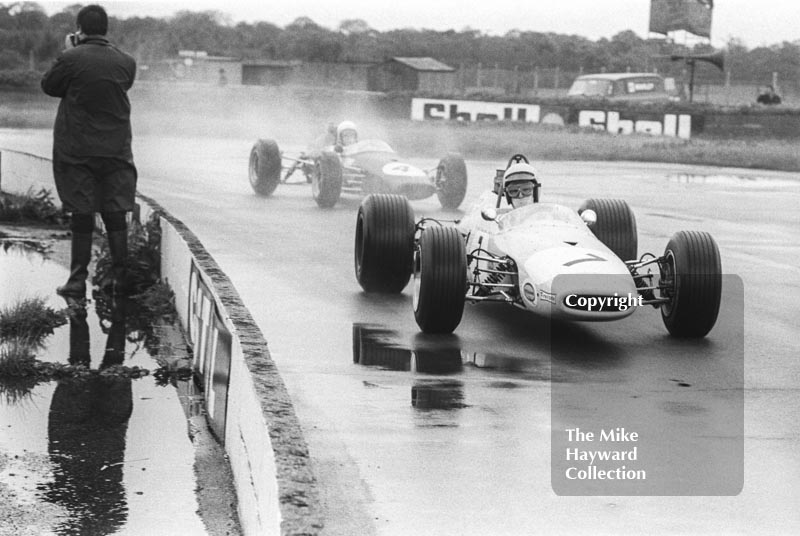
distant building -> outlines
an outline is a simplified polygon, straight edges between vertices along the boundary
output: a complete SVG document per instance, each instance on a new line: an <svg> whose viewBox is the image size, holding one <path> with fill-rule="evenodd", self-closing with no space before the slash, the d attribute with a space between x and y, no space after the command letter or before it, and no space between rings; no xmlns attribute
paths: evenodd
<svg viewBox="0 0 800 536"><path fill-rule="evenodd" d="M455 69L433 58L427 57L393 57L386 61L371 67L369 72L368 89L372 91L416 91L430 93L452 94L456 90L456 74Z"/></svg>
<svg viewBox="0 0 800 536"><path fill-rule="evenodd" d="M294 86L313 87L348 90L367 90L368 70L374 63L349 63L303 62L295 60L288 61L274 60L245 60L242 66L243 74L242 83L248 85L285 86Z"/></svg>
<svg viewBox="0 0 800 536"><path fill-rule="evenodd" d="M163 80L221 85L245 85L305 87L363 91L417 91L432 94L452 94L456 88L456 72L453 68L430 57L395 57L381 63L367 62L305 62L297 60L242 60L238 58L208 55L205 51L181 50L177 57L141 66L140 79L149 80Z"/></svg>
<svg viewBox="0 0 800 536"><path fill-rule="evenodd" d="M242 83L242 63L239 58L219 56L210 56L204 51L180 50L177 58L173 58L142 66L139 73L139 78L143 80L170 80L184 82L216 84L232 84L237 85Z"/></svg>
<svg viewBox="0 0 800 536"><path fill-rule="evenodd" d="M285 85L289 85L293 77L294 69L303 63L298 60L245 60L242 64L242 84L247 85L281 86Z"/></svg>

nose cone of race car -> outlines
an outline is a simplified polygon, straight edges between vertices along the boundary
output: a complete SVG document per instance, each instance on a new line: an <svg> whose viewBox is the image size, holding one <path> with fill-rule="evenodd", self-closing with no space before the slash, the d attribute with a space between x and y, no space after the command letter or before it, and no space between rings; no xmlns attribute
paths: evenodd
<svg viewBox="0 0 800 536"><path fill-rule="evenodd" d="M549 308L551 317L575 320L592 321L615 320L629 316L642 303L627 266L609 251L596 250L574 247L560 247L545 250L531 255L524 264L524 269L520 271L520 285L524 301L530 308L541 311L543 307Z"/></svg>
<svg viewBox="0 0 800 536"><path fill-rule="evenodd" d="M381 168L381 173L385 188L393 193L404 195L412 200L424 199L434 194L436 190L434 185L423 170L408 164L394 161L386 164Z"/></svg>

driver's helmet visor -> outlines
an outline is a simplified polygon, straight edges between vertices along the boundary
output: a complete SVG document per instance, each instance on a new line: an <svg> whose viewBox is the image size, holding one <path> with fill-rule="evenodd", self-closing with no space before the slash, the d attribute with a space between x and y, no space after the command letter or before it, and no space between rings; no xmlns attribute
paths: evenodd
<svg viewBox="0 0 800 536"><path fill-rule="evenodd" d="M343 145L349 145L357 142L358 138L357 133L353 130L346 130L342 131L340 136L341 140L340 140Z"/></svg>
<svg viewBox="0 0 800 536"><path fill-rule="evenodd" d="M513 182L507 185L505 190L507 195L512 198L522 198L532 196L534 191L534 186L533 182L525 181L516 181L518 182Z"/></svg>

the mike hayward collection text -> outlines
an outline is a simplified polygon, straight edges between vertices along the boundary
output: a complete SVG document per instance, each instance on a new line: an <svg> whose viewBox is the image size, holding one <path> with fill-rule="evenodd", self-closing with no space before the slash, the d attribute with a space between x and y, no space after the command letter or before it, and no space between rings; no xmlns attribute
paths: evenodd
<svg viewBox="0 0 800 536"><path fill-rule="evenodd" d="M565 454L567 462L587 462L583 464L577 464L566 469L565 475L568 480L646 480L646 471L642 469L632 469L623 464L616 467L606 468L599 468L595 463L600 462L637 462L639 453L637 443L639 439L639 433L627 431L623 428L602 429L597 433L590 431L585 431L577 427L566 429L568 443L602 443L604 447L614 447L612 448L586 449L584 445L567 447ZM619 443L630 445L630 448L619 449Z"/></svg>

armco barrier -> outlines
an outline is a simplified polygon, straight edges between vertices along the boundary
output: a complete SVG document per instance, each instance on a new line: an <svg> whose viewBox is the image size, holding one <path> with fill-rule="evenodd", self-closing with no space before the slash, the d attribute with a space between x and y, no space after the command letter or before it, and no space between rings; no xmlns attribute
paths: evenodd
<svg viewBox="0 0 800 536"><path fill-rule="evenodd" d="M308 449L286 388L269 354L266 341L230 281L194 234L180 221L163 209L154 199L138 194L138 216L142 222L154 216L159 218L161 226L161 261L162 277L174 291L179 319L193 346L195 365L203 380L205 397L211 428L224 444L234 476L240 520L244 533L250 535L312 535L321 532L322 520L315 479L311 469ZM16 151L0 150L0 190L21 193L29 189L54 188L49 159Z"/></svg>

